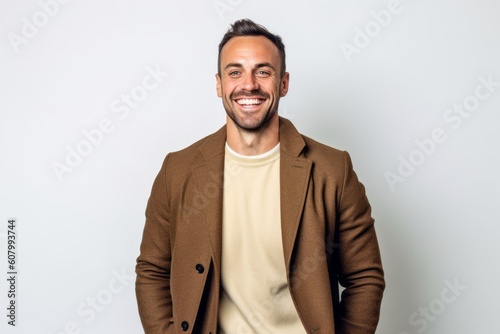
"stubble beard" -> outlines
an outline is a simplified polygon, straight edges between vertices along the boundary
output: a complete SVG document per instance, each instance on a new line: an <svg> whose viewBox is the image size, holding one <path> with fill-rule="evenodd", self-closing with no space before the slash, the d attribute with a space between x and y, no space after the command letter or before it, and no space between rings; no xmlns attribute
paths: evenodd
<svg viewBox="0 0 500 334"><path fill-rule="evenodd" d="M237 127L246 132L250 132L255 133L260 132L266 128L267 128L271 121L277 113L279 101L274 102L272 100L270 105L266 112L261 115L254 121L250 123L239 117L234 109L233 105L238 103L234 101L234 97L231 95L229 98L225 97L223 99L223 105L225 109L227 114ZM271 97L266 95L267 99L271 99Z"/></svg>

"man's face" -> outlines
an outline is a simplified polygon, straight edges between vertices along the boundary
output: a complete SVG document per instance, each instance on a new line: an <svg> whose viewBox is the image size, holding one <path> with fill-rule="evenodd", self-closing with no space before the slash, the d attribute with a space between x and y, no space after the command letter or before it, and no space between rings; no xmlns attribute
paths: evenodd
<svg viewBox="0 0 500 334"><path fill-rule="evenodd" d="M216 75L218 96L222 98L224 107L228 116L228 122L232 122L238 127L247 131L260 131L273 120L277 120L279 99L287 94L288 88L289 73L285 73L282 78L280 73L281 65L278 48L264 36L245 36L231 38L221 51L220 63L221 73Z"/></svg>

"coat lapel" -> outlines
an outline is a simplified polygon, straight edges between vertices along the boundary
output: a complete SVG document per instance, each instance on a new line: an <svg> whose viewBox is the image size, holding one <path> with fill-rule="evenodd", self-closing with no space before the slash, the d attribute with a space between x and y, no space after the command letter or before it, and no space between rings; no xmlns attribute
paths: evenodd
<svg viewBox="0 0 500 334"><path fill-rule="evenodd" d="M292 255L306 196L311 172L312 162L302 157L301 156L305 143L302 137L291 123L287 119L280 118L280 181L281 203L281 220L283 244L283 248L287 271L289 274Z"/></svg>
<svg viewBox="0 0 500 334"><path fill-rule="evenodd" d="M211 138L202 145L199 149L205 161L199 165L193 167L193 173L195 177L197 187L202 200L204 220L203 219L204 226L200 226L200 233L207 231L210 236L214 265L216 272L220 273L220 267L222 243L222 209L224 162L224 152L226 136L226 129L225 126L211 136Z"/></svg>
<svg viewBox="0 0 500 334"><path fill-rule="evenodd" d="M301 156L305 143L302 137L289 120L280 117L280 167L281 219L283 247L287 270L289 272L291 259L307 192L311 172L312 162ZM193 172L199 193L206 198L203 211L204 215L204 226L200 226L201 230L207 231L210 236L216 271L220 273L222 241L222 206L224 163L224 154L226 135L225 125L200 147L200 151L205 161L198 165L193 167ZM212 193L214 189L218 189L216 193Z"/></svg>

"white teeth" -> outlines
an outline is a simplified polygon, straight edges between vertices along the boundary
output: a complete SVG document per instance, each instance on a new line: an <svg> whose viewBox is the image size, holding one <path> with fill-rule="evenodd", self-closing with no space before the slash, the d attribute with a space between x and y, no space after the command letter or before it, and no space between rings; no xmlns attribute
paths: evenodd
<svg viewBox="0 0 500 334"><path fill-rule="evenodd" d="M236 101L241 105L256 105L261 104L261 101L258 99L241 99Z"/></svg>

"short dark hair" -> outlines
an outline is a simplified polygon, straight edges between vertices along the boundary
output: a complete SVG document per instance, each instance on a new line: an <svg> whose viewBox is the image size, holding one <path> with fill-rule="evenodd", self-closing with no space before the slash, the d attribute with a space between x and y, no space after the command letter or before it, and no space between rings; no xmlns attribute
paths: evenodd
<svg viewBox="0 0 500 334"><path fill-rule="evenodd" d="M218 62L218 72L221 76L221 53L222 49L227 42L233 37L246 36L263 36L270 40L278 49L280 57L281 63L281 76L282 78L286 71L286 58L285 47L280 36L273 34L267 30L264 26L258 24L249 19L242 19L238 20L232 24L230 29L227 31L219 45Z"/></svg>

